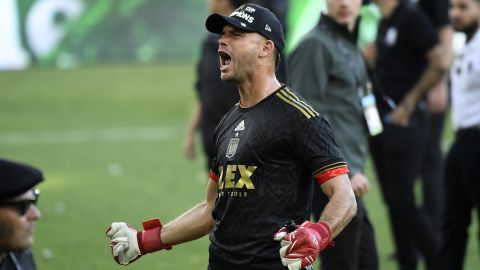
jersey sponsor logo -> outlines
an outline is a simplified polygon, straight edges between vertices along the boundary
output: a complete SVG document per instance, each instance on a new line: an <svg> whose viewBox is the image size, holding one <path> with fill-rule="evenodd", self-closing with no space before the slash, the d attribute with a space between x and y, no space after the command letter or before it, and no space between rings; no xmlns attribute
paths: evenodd
<svg viewBox="0 0 480 270"><path fill-rule="evenodd" d="M226 155L227 158L232 158L235 154L238 147L239 141L241 139L237 138L231 138L229 144L227 148Z"/></svg>
<svg viewBox="0 0 480 270"><path fill-rule="evenodd" d="M255 188L251 178L254 172L257 168L257 166L235 165L229 165L225 166L220 166L219 169L220 174L218 184L219 189L241 189L254 190Z"/></svg>
<svg viewBox="0 0 480 270"><path fill-rule="evenodd" d="M234 130L235 131L241 131L245 130L245 126L244 121L243 119L236 127Z"/></svg>
<svg viewBox="0 0 480 270"><path fill-rule="evenodd" d="M397 29L393 27L392 26L389 30L388 28L385 38L385 43L389 46L394 46L396 44L398 33Z"/></svg>
<svg viewBox="0 0 480 270"><path fill-rule="evenodd" d="M309 119L313 117L319 116L319 113L314 110L309 104L302 100L293 92L287 87L285 87L285 88L277 92L276 95L285 102L296 108L300 111Z"/></svg>

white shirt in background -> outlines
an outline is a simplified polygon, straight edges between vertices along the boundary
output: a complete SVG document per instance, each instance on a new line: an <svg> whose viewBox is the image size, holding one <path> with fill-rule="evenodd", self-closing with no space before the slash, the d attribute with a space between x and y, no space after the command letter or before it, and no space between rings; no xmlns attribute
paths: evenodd
<svg viewBox="0 0 480 270"><path fill-rule="evenodd" d="M477 31L473 38L461 49L460 53L456 55L451 71L452 107L452 114L453 128L457 130L476 126L480 126L480 30Z"/></svg>

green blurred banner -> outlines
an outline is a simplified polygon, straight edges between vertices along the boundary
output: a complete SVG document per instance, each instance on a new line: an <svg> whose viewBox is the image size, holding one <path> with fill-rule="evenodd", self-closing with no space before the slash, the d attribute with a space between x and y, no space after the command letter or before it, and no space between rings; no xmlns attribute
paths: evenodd
<svg viewBox="0 0 480 270"><path fill-rule="evenodd" d="M84 64L103 62L141 62L145 63L171 59L182 60L192 60L198 51L198 45L205 32L203 22L207 14L204 1L191 0L46 0L0 0L0 35L2 39L0 46L0 69L21 69L33 64L66 68Z"/></svg>
<svg viewBox="0 0 480 270"><path fill-rule="evenodd" d="M48 0L0 0L0 70L10 70L23 69L32 65L68 68L86 64L101 63L130 63L134 62L149 63L172 60L179 61L192 61L199 51L200 42L205 34L204 21L207 15L205 0ZM315 26L325 6L325 0L289 0L289 7L287 19L288 27L286 53L291 52L303 36ZM363 7L362 14L361 37L359 43L363 46L374 39L380 14L374 5Z"/></svg>
<svg viewBox="0 0 480 270"><path fill-rule="evenodd" d="M325 4L324 0L290 0L289 4L288 21L288 27L289 31L287 34L287 42L285 50L288 55L294 49L303 36L316 26L320 17L322 10L325 10Z"/></svg>

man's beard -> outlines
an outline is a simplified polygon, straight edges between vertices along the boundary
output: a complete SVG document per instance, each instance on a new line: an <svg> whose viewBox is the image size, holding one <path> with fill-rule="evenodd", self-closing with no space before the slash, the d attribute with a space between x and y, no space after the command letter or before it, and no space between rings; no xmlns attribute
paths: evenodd
<svg viewBox="0 0 480 270"><path fill-rule="evenodd" d="M479 27L479 24L478 19L476 19L470 24L462 28L459 28L455 27L455 30L460 31L466 34L467 38L467 42L471 40L471 39L477 31Z"/></svg>

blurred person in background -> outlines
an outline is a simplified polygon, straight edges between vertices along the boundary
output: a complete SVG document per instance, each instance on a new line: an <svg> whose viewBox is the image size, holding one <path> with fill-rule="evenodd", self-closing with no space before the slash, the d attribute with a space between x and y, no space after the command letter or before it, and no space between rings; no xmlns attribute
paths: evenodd
<svg viewBox="0 0 480 270"><path fill-rule="evenodd" d="M436 30L426 16L408 1L396 0L375 0L383 17L379 26L379 30L374 48L373 59L367 59L372 66L376 91L386 102L378 104L384 128L384 133L371 138L371 152L384 199L387 204L400 270L417 270L418 254L422 254L428 269L433 269L440 245L439 233L428 216L416 204L414 190L415 179L419 176L427 139L428 119L425 96L442 78L449 67L443 59L443 53Z"/></svg>
<svg viewBox="0 0 480 270"><path fill-rule="evenodd" d="M219 45L221 80L235 82L239 88L240 102L230 110L220 122L215 132L215 155L210 169L206 200L163 227L158 218L143 223L144 231L138 231L123 222L114 222L107 231L114 259L121 264L129 264L142 255L171 247L210 234L209 261L208 269L213 270L219 269L240 270L248 269L277 270L288 266L290 270L297 270L314 263L320 251L328 247L356 213L356 203L349 179L346 164L336 144L328 122L306 102L277 80L275 72L279 60L279 53L285 45L282 27L275 15L263 7L252 4L245 4L228 16L213 14L207 18L206 26L209 31L220 34ZM309 221L312 193L316 181L330 199L317 224ZM291 219L298 225L290 231L284 223Z"/></svg>
<svg viewBox="0 0 480 270"><path fill-rule="evenodd" d="M28 165L4 159L0 159L0 270L35 270L36 268L31 249L34 242L34 237L35 223L41 216L40 210L35 205L40 191L32 189L43 180L42 172Z"/></svg>
<svg viewBox="0 0 480 270"><path fill-rule="evenodd" d="M467 38L467 42L460 54L456 56L451 71L452 121L455 132L455 139L449 151L445 165L445 188L446 192L445 211L443 218L442 230L443 242L437 266L439 270L463 269L463 265L471 220L472 210L476 208L477 212L477 217L480 221L480 179L478 171L480 164L480 0L451 0L450 17L455 30L465 33Z"/></svg>
<svg viewBox="0 0 480 270"><path fill-rule="evenodd" d="M432 225L439 229L441 226L441 213L443 208L444 198L444 192L442 183L443 175L443 155L441 147L446 113L448 105L448 77L447 75L427 94L428 126L425 154L422 162L421 177L422 182L423 206L424 209L432 221ZM453 50L452 46L453 40L453 31L448 16L449 0L418 0L418 6L427 16L437 30L440 43L442 47L444 66L450 67L453 57Z"/></svg>
<svg viewBox="0 0 480 270"><path fill-rule="evenodd" d="M439 230L440 224L441 212L443 208L444 198L444 192L442 183L443 171L443 155L441 147L444 124L448 102L448 80L446 75L432 90L428 92L426 101L428 113L429 123L427 130L426 148L422 164L420 179L422 182L423 208L434 226ZM443 50L443 56L442 60L445 61L445 66L450 66L452 61L453 53L452 45L453 33L452 27L449 23L448 12L449 0L408 0L417 5L418 8L425 13L438 32L439 40ZM362 39L360 42L361 47L370 40L373 33L371 29L365 28L360 30ZM362 24L364 23L365 19L363 15L367 15L372 26L377 29L376 17L372 18L373 6L369 6L370 9L366 10L362 13ZM395 252L392 258L396 258Z"/></svg>
<svg viewBox="0 0 480 270"><path fill-rule="evenodd" d="M362 198L370 190L369 182L365 172L369 134L376 135L381 131L381 123L374 103L367 106L362 107L362 103L367 105L366 100L373 97L366 66L361 53L356 46L359 14L362 4L362 0L327 0L327 13L322 14L318 25L303 38L288 59L289 76L292 87L311 103L318 112L328 120L340 149L349 166L351 184L357 199L358 210L356 215L342 233L336 238L335 246L321 253L321 269L328 270L332 269L345 270L370 269L378 269L378 258L373 228L369 218ZM318 220L328 200L319 186L315 186L312 208L314 220ZM369 110L373 107L376 117L367 124L364 114Z"/></svg>
<svg viewBox="0 0 480 270"><path fill-rule="evenodd" d="M200 129L203 148L207 158L207 169L214 155L213 139L213 135L215 128L221 119L240 99L237 86L231 82L223 82L220 78L220 74L218 54L218 40L220 36L218 34L208 33L203 41L200 59L197 66L197 79L195 87L197 98L191 114L184 142L184 153L187 158L192 160L196 158L195 141L195 135ZM238 7L247 2L243 0L207 0L208 9L210 13L218 13L224 15L229 15Z"/></svg>

